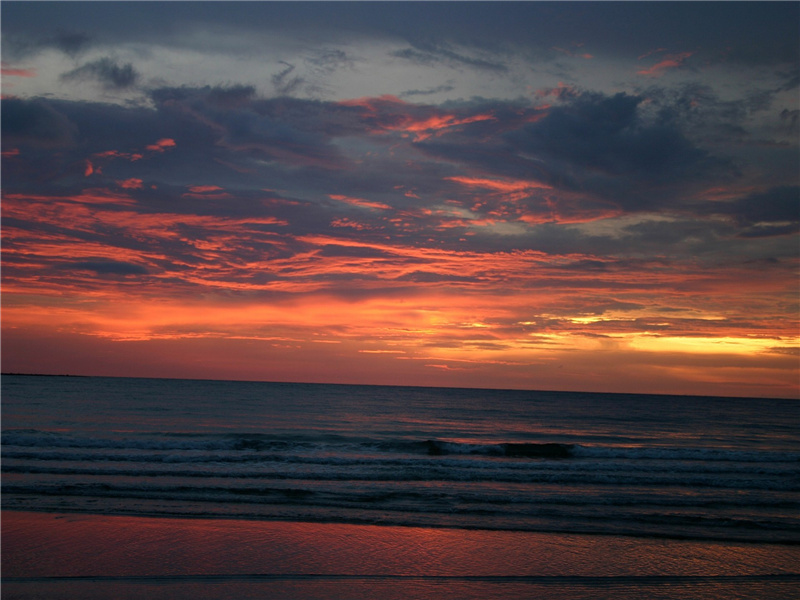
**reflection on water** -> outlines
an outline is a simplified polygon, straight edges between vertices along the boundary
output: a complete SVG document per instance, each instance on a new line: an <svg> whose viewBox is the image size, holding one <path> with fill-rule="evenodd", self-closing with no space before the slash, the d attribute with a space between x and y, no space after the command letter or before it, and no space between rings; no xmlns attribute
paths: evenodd
<svg viewBox="0 0 800 600"><path fill-rule="evenodd" d="M3 516L3 558L4 598L227 598L398 598L634 598L786 598L789 590L800 585L800 550L796 546L731 544L593 536L281 522L192 519L165 519L137 517L7 512Z"/></svg>

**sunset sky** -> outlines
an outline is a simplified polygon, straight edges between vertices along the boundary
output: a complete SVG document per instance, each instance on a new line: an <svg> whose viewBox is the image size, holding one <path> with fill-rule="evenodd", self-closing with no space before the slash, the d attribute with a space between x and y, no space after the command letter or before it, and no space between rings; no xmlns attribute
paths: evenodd
<svg viewBox="0 0 800 600"><path fill-rule="evenodd" d="M800 395L798 300L800 4L757 2L670 3L424 2L200 2L50 3L2 1L2 369L11 372L787 397Z"/></svg>

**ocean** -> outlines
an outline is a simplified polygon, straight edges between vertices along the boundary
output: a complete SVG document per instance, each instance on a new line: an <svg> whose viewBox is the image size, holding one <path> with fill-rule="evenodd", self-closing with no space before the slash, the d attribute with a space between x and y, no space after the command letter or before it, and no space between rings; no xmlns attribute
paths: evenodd
<svg viewBox="0 0 800 600"><path fill-rule="evenodd" d="M219 381L4 375L2 379L2 504L5 522L8 514L89 516L166 523L221 522L315 524L318 537L326 526L350 526L354 532L416 532L460 532L463 540L482 534L487 547L505 540L550 535L562 540L638 540L638 548L667 548L667 543L697 544L767 556L765 571L726 571L731 590L754 585L754 597L779 597L800 584L800 403L794 400ZM58 583L42 571L15 572L9 561L4 523L4 579L20 599L33 587ZM553 577L553 572L481 573L477 551L474 573L524 587L518 597L527 597L536 582L525 577ZM448 589L466 585L482 598L493 580L445 579L420 565L416 574ZM298 574L289 561L278 574L269 570L244 574L273 590L279 576L315 577L321 573L308 565ZM647 577L717 577L718 571L698 569L697 564L668 574L647 570ZM222 565L191 576L233 576ZM108 573L92 573L95 591L107 583ZM690 595L671 593L665 597L704 597L692 586ZM552 585L536 597L560 597ZM327 577L373 576L336 571ZM605 597L595 592L611 580L604 580L585 597ZM567 596L578 597L575 579ZM607 597L626 597L617 589ZM352 593L352 582L339 582ZM317 597L309 594L271 597Z"/></svg>

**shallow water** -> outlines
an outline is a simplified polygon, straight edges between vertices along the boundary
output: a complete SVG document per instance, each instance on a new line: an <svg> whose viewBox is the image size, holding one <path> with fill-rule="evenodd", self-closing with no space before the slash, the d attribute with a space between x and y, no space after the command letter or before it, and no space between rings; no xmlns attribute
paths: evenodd
<svg viewBox="0 0 800 600"><path fill-rule="evenodd" d="M540 598L549 599L584 598L760 598L765 600L791 597L800 587L799 548L785 545L742 544L522 532L305 523L6 512L3 519L3 598L11 598L277 598L387 598Z"/></svg>

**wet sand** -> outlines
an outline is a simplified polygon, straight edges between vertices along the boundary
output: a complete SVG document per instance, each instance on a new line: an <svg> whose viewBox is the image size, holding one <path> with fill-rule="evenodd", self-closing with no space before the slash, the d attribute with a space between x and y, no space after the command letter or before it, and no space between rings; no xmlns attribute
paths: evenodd
<svg viewBox="0 0 800 600"><path fill-rule="evenodd" d="M160 518L4 511L2 515L2 599L143 598L236 598L319 599L510 598L580 599L585 598L758 598L762 600L792 597L800 590L800 546L689 541L610 536L268 521Z"/></svg>

